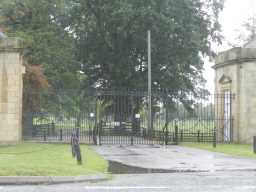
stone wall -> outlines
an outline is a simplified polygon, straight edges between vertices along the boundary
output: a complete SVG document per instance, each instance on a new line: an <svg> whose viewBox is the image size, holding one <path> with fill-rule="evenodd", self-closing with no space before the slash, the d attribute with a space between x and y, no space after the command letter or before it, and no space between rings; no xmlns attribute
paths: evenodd
<svg viewBox="0 0 256 192"><path fill-rule="evenodd" d="M16 143L21 141L22 135L22 75L24 72L24 66L22 65L23 61L21 53L22 41L16 38L5 38L0 40L0 143Z"/></svg>
<svg viewBox="0 0 256 192"><path fill-rule="evenodd" d="M252 61L250 62L246 62L241 65L240 72L240 80L241 78L240 85L240 129L239 134L240 138L240 142L252 143L253 136L256 136L256 61Z"/></svg>

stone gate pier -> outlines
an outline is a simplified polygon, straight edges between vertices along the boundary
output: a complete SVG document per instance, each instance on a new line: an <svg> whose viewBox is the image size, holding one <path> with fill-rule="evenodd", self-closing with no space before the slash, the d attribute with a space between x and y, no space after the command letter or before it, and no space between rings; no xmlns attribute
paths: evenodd
<svg viewBox="0 0 256 192"><path fill-rule="evenodd" d="M220 93L224 96L219 101L216 107L219 109L216 114L219 121L217 126L219 138L222 141L240 143L252 143L253 139L253 136L256 136L256 38L242 47L234 48L221 53L216 57L214 69L215 69L215 93Z"/></svg>
<svg viewBox="0 0 256 192"><path fill-rule="evenodd" d="M2 38L0 41L0 143L16 143L22 140L22 88L23 86L22 75L25 71L23 64L23 60L21 52L22 48L22 41L17 38Z"/></svg>

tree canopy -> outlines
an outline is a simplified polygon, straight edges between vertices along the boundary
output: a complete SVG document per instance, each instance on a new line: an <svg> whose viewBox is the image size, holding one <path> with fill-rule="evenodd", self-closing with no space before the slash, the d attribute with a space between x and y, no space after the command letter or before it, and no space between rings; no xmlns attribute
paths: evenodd
<svg viewBox="0 0 256 192"><path fill-rule="evenodd" d="M73 5L71 16L71 31L75 34L76 48L76 56L78 60L86 64L91 82L103 87L111 87L118 88L122 87L137 88L145 88L147 79L147 49L146 34L147 30L151 30L152 36L152 76L154 88L167 88L173 90L174 93L180 91L195 91L203 83L202 72L203 67L202 56L205 55L212 56L211 43L220 41L218 14L223 5L221 1L181 0L157 0L126 0L118 1L96 0L75 0Z"/></svg>
<svg viewBox="0 0 256 192"><path fill-rule="evenodd" d="M46 76L51 86L62 86L65 81L67 75L74 71L73 63L70 62L74 59L73 55L74 51L73 40L65 29L65 25L62 24L62 20L63 12L60 3L63 1L57 0L53 1L47 0L42 1L28 0L21 1L19 0L11 0L1 5L2 25L9 36L21 37L24 40L25 44L24 54L27 60L30 65L42 65Z"/></svg>
<svg viewBox="0 0 256 192"><path fill-rule="evenodd" d="M5 28L9 36L18 36L24 39L26 44L25 54L30 64L42 65L50 87L67 89L82 86L75 86L79 81L76 72L82 68L88 77L84 86L107 88L146 88L147 82L147 49L146 34L147 30L151 30L152 36L152 69L153 89L171 89L174 95L180 92L199 92L204 82L202 75L203 65L202 57L213 55L211 47L212 42L220 42L221 38L218 17L220 11L223 7L223 0L110 0L46 0L42 1L30 0L4 0L0 7L1 21L1 27Z"/></svg>

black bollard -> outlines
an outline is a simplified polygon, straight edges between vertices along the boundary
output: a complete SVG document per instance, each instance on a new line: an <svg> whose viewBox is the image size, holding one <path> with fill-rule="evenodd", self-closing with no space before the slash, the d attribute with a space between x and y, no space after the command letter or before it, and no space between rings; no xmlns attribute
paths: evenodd
<svg viewBox="0 0 256 192"><path fill-rule="evenodd" d="M180 141L183 142L183 128L180 132Z"/></svg>
<svg viewBox="0 0 256 192"><path fill-rule="evenodd" d="M78 165L81 165L82 163L82 159L80 147L79 142L79 140L76 134L77 133L72 133L71 140L71 148L72 156L75 158L76 157Z"/></svg>
<svg viewBox="0 0 256 192"><path fill-rule="evenodd" d="M75 144L75 148L76 154L77 162L80 166L82 164L82 160L80 146L78 143L76 146Z"/></svg>
<svg viewBox="0 0 256 192"><path fill-rule="evenodd" d="M63 132L61 128L60 130L60 141L64 140L63 139Z"/></svg>
<svg viewBox="0 0 256 192"><path fill-rule="evenodd" d="M256 152L256 136L254 136L253 139L253 150L255 154Z"/></svg>
<svg viewBox="0 0 256 192"><path fill-rule="evenodd" d="M75 148L74 145L75 147L74 141L75 143L74 139L74 135L72 132L71 139L71 144L70 142L71 146L71 150L72 156L74 159L76 156Z"/></svg>
<svg viewBox="0 0 256 192"><path fill-rule="evenodd" d="M134 139L133 136L133 129L131 133L131 139L130 137L131 141L130 139L131 145L135 144L133 142Z"/></svg>
<svg viewBox="0 0 256 192"><path fill-rule="evenodd" d="M200 142L200 130L198 130L197 135L197 142Z"/></svg>
<svg viewBox="0 0 256 192"><path fill-rule="evenodd" d="M168 145L168 141L169 137L168 139L169 135L168 128L167 126L164 134L165 136L165 145Z"/></svg>
<svg viewBox="0 0 256 192"><path fill-rule="evenodd" d="M213 137L213 148L216 148L217 142L216 128L214 128Z"/></svg>
<svg viewBox="0 0 256 192"><path fill-rule="evenodd" d="M52 136L55 136L56 134L55 128L55 124L52 120L51 126L52 130L51 128L52 132Z"/></svg>
<svg viewBox="0 0 256 192"><path fill-rule="evenodd" d="M178 141L179 143L178 138L178 126L176 122L175 124L175 145L178 145Z"/></svg>
<svg viewBox="0 0 256 192"><path fill-rule="evenodd" d="M93 134L92 132L93 136L92 134L93 140L93 144L96 145L97 145L97 127L96 125L93 129Z"/></svg>
<svg viewBox="0 0 256 192"><path fill-rule="evenodd" d="M46 141L47 140L46 137L46 130L44 130L43 135L43 140Z"/></svg>

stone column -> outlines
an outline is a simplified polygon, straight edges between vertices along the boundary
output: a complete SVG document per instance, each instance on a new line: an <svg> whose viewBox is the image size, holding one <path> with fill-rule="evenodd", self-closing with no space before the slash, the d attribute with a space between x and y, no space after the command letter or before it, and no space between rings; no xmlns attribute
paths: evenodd
<svg viewBox="0 0 256 192"><path fill-rule="evenodd" d="M23 64L23 60L21 52L22 46L22 41L17 38L2 38L0 41L0 143L17 143L21 141L22 137L22 90L23 86L22 75L25 71Z"/></svg>

